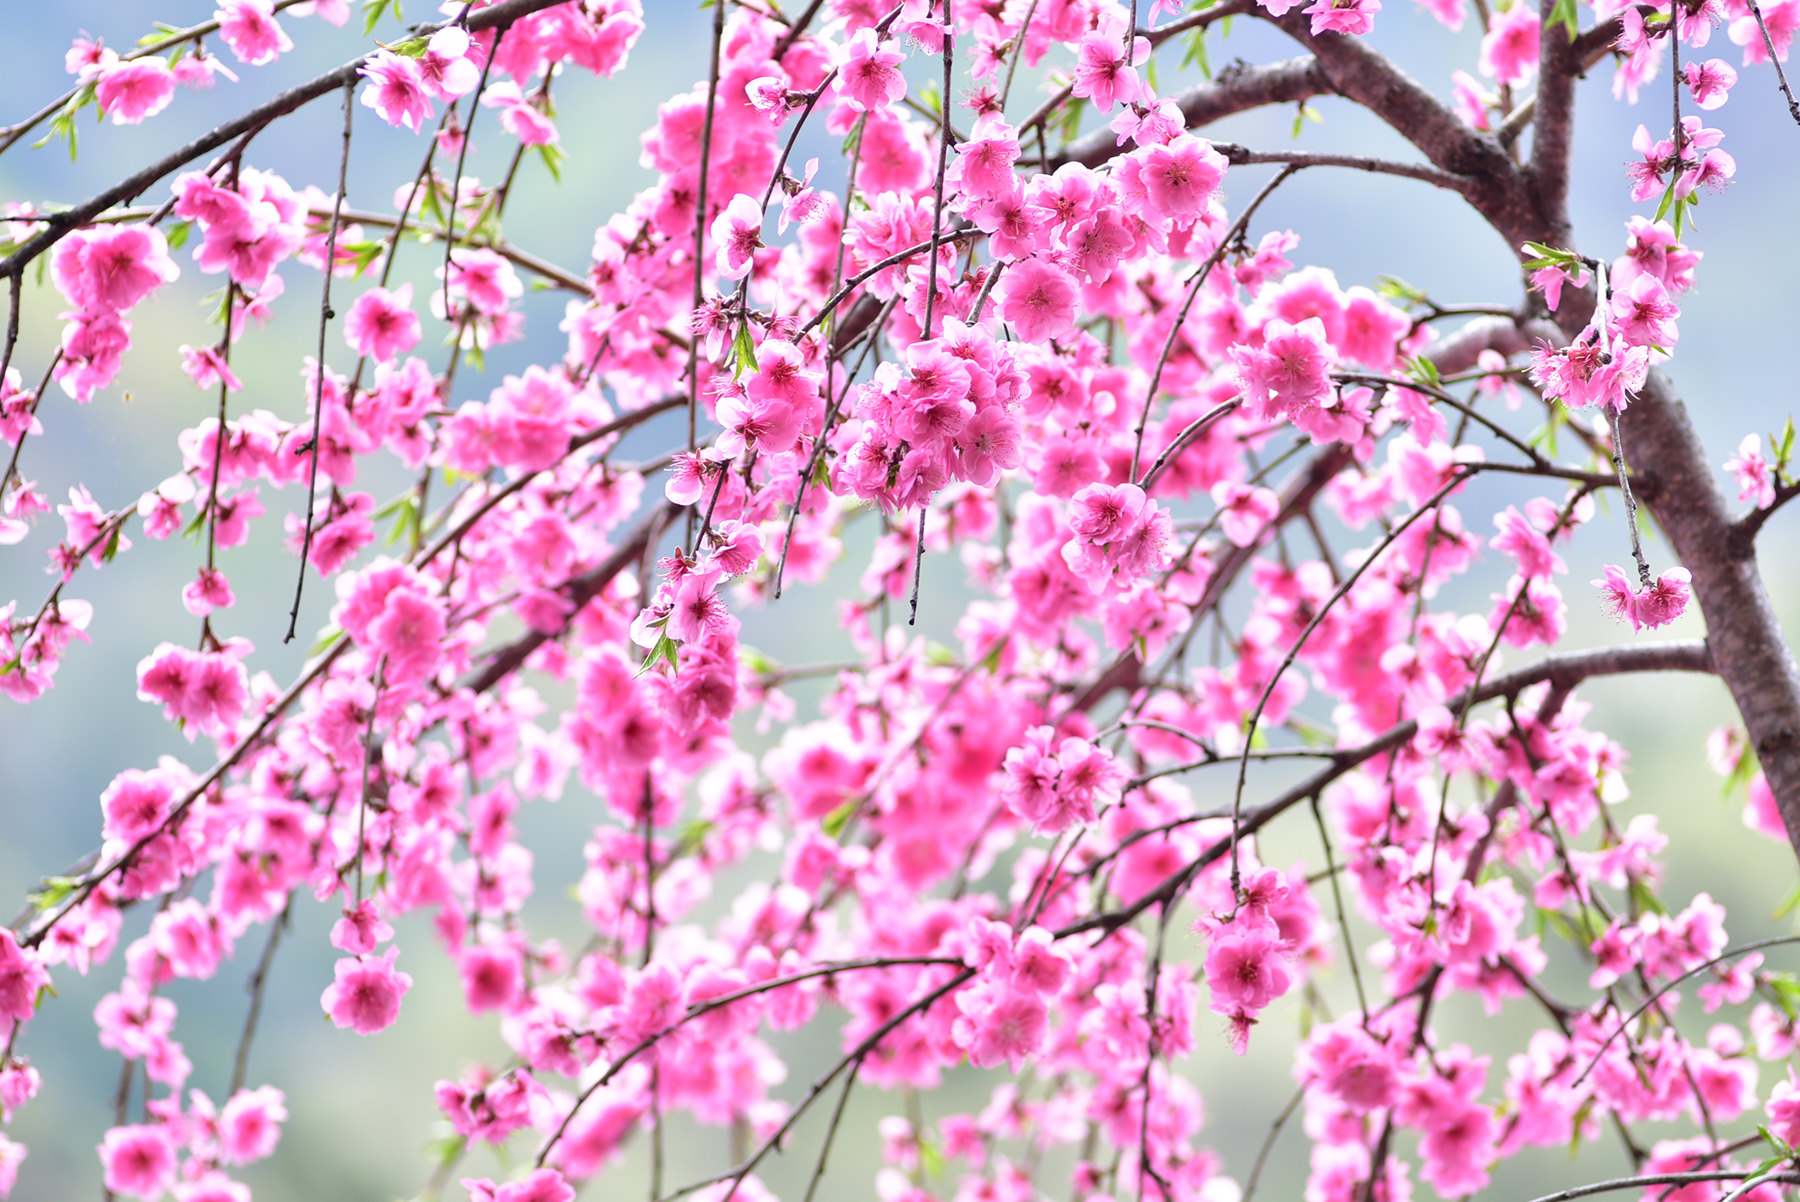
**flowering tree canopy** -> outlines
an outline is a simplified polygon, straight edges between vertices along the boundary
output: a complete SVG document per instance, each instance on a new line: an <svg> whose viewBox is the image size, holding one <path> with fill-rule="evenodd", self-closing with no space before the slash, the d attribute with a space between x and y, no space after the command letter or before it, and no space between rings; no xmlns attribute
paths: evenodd
<svg viewBox="0 0 1800 1202"><path fill-rule="evenodd" d="M1292 1114L1310 1202L1474 1196L1522 1150L1614 1143L1630 1171L1606 1182L1573 1161L1565 1193L1769 1202L1800 1185L1800 1081L1792 1074L1800 985L1772 965L1784 937L1733 946L1714 899L1665 891L1655 787L1627 811L1623 752L1578 696L1596 676L1715 674L1741 715L1710 747L1756 831L1800 849L1800 679L1756 569L1758 531L1797 492L1792 431L1704 448L1669 378L1684 296L1703 275L1693 209L1738 169L1706 115L1728 102L1799 109L1783 74L1800 0L1382 5L1376 0L712 0L708 74L663 103L640 145L655 182L597 225L585 264L537 258L507 205L560 170L558 82L581 73L642 90L627 61L657 9L634 0L453 0L424 25L379 0L223 0L126 48L75 38L66 93L0 130L0 155L67 143L88 114L155 139L160 114L267 74L286 88L78 203L7 202L0 251L10 310L0 374L0 540L14 558L60 518L45 595L0 600L0 690L25 705L50 692L98 618L83 585L140 540L191 542L186 625L135 649L137 695L174 727L173 755L118 771L99 798L94 855L42 882L0 939L0 1123L56 1079L33 1030L59 979L104 975L97 1039L121 1060L117 1100L91 1107L107 1196L241 1202L280 1141L290 1097L251 1071L267 969L298 909L328 910L336 969L312 982L323 1018L377 1056L433 957L505 1041L499 1060L446 1047L431 1094L450 1133L421 1190L481 1202L562 1202L638 1155L657 1199L766 1200L771 1165L798 1158L813 1198L854 1091L895 1094L874 1189L882 1199L1246 1199ZM1517 260L1519 288L1483 305L1447 305L1394 280L1344 286L1258 211L1298 173L1358 172L1458 196ZM194 417L149 478L40 484L34 462L71 406L116 404L145 306L196 274L220 286L185 346L149 347L192 379ZM1609 63L1618 95L1656 95L1615 187L1640 207L1623 229L1571 226L1576 79ZM1268 1061L1299 1088L1258 1155L1207 1142L1207 1082L1181 1067L1204 1040ZM1223 117L1329 96L1359 106L1405 140L1406 156L1253 147L1206 136ZM744 615L795 603L824 595L850 658L779 663L740 640ZM1377 49L1380 22L1473 28L1466 62L1422 85ZM519 811L561 799L588 831L579 880L544 878ZM291 613L238 606L231 549L269 540L292 552ZM342 107L336 178L293 178L282 121L315 102ZM484 357L523 337L528 289L567 293L558 352L494 380ZM254 963L242 1035L184 1023L171 983L235 980ZM290 395L249 402L239 371L272 348L272 317L312 331ZM345 185L361 144L385 126L415 134L416 153L366 198ZM309 32L364 21L362 53L315 78L281 77ZM1277 30L1295 56L1207 70L1235 23ZM1445 1034L1438 1014L1458 994L1514 1021L1477 1049ZM668 1162L665 1123L719 1127L723 1172ZM0 1126L0 1196L62 1196ZM579 911L584 941L567 946L527 921L534 889ZM1613 646L1566 646L1572 606L1618 616ZM271 675L267 645L326 627L296 678ZM816 1081L787 1081L789 1031L834 1051ZM183 1043L236 1040L229 1080L196 1074ZM983 1070L984 1106L947 1104L939 1085ZM56 309L61 341L20 334L34 297ZM1312 842L1303 862L1263 854L1278 823ZM510 164L496 184L464 171L476 139ZM916 628L927 574L961 581L924 592L948 644ZM1618 551L1593 563L1570 540L1587 525ZM459 1165L482 1143L511 1151L492 1174ZM1699 614L1704 641L1641 636ZM1291 1065L1258 1027L1301 1026Z"/></svg>

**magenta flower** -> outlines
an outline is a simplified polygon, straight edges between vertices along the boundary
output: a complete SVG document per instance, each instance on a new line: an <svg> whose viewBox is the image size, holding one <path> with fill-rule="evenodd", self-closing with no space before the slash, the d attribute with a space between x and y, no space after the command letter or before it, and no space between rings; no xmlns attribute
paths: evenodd
<svg viewBox="0 0 1800 1202"><path fill-rule="evenodd" d="M1526 80L1537 68L1540 57L1540 18L1537 8L1527 4L1515 4L1509 9L1496 13L1487 34L1482 38L1479 68L1484 75L1494 78L1499 85L1504 86Z"/></svg>
<svg viewBox="0 0 1800 1202"><path fill-rule="evenodd" d="M346 319L344 331L346 342L359 354L385 363L410 350L420 341L422 334L421 320L411 308L412 284L406 283L391 291L378 286L361 295L352 306Z"/></svg>
<svg viewBox="0 0 1800 1202"><path fill-rule="evenodd" d="M390 125L404 126L417 134L432 117L431 99L416 61L382 49L370 56L358 72L369 82L361 94L361 103L379 113Z"/></svg>
<svg viewBox="0 0 1800 1202"><path fill-rule="evenodd" d="M739 192L713 222L711 234L716 250L718 271L728 279L739 280L748 275L753 265L755 251L762 247L761 234L764 214L755 199Z"/></svg>
<svg viewBox="0 0 1800 1202"><path fill-rule="evenodd" d="M1228 1015L1242 1011L1253 1015L1288 990L1292 979L1278 940L1261 931L1237 932L1228 929L1216 936L1205 960L1205 977L1212 991L1212 1010Z"/></svg>
<svg viewBox="0 0 1800 1202"><path fill-rule="evenodd" d="M108 1131L98 1151L104 1170L105 1185L108 1190L150 1201L159 1198L175 1181L178 1156L174 1131L169 1127L160 1124L115 1127Z"/></svg>
<svg viewBox="0 0 1800 1202"><path fill-rule="evenodd" d="M165 283L174 281L180 274L169 255L167 242L161 231L143 224L130 224L73 233L58 244L52 256L52 278L69 301L96 316L128 311Z"/></svg>
<svg viewBox="0 0 1800 1202"><path fill-rule="evenodd" d="M39 962L36 952L20 947L10 928L0 927L0 1019L13 1023L21 1023L31 1018L35 1012L39 992L50 984L49 975Z"/></svg>
<svg viewBox="0 0 1800 1202"><path fill-rule="evenodd" d="M1141 152L1141 179L1153 216L1179 223L1190 222L1202 216L1223 179L1227 162L1210 144L1194 136L1184 134L1165 145L1153 146Z"/></svg>
<svg viewBox="0 0 1800 1202"><path fill-rule="evenodd" d="M413 983L410 975L393 969L398 952L397 946L376 959L346 957L336 962L334 982L321 995L321 1005L337 1027L352 1029L359 1035L373 1035L391 1025L398 1017L402 999Z"/></svg>
<svg viewBox="0 0 1800 1202"><path fill-rule="evenodd" d="M1684 65L1684 79L1697 104L1704 110L1712 110L1720 107L1727 101L1729 91L1737 82L1737 71L1722 59L1714 58L1701 63L1690 61Z"/></svg>
<svg viewBox="0 0 1800 1202"><path fill-rule="evenodd" d="M864 111L883 109L905 96L906 86L898 65L905 59L900 51L882 49L877 42L875 32L871 27L859 30L849 41L839 75L839 86L847 102L856 109Z"/></svg>
<svg viewBox="0 0 1800 1202"><path fill-rule="evenodd" d="M1311 34L1316 37L1325 31L1348 35L1365 35L1373 31L1374 16L1381 8L1380 0L1313 0L1312 4L1302 11L1311 17Z"/></svg>
<svg viewBox="0 0 1800 1202"><path fill-rule="evenodd" d="M227 1101L221 1109L217 1123L221 1158L231 1164L248 1164L265 1158L273 1153L279 1141L281 1124L286 1121L285 1096L279 1088L265 1086L255 1090L240 1091Z"/></svg>
<svg viewBox="0 0 1800 1202"><path fill-rule="evenodd" d="M1725 462L1722 469L1734 476L1740 488L1739 501L1754 501L1757 508L1767 508L1774 504L1776 492L1775 472L1761 450L1761 437L1756 434L1749 434L1741 441L1737 453Z"/></svg>
<svg viewBox="0 0 1800 1202"><path fill-rule="evenodd" d="M1005 276L1001 286L1005 294L1000 314L1022 341L1036 342L1064 336L1074 328L1077 309L1078 292L1073 277L1043 259L1031 259L1017 265Z"/></svg>
<svg viewBox="0 0 1800 1202"><path fill-rule="evenodd" d="M240 61L252 66L260 66L274 61L279 55L292 49L293 44L275 18L272 0L223 0L224 6L213 14L220 26L220 34Z"/></svg>
<svg viewBox="0 0 1800 1202"><path fill-rule="evenodd" d="M95 82L96 97L101 111L110 117L115 125L137 124L165 109L173 97L176 81L167 61L157 55L128 61L117 60L103 68Z"/></svg>
<svg viewBox="0 0 1800 1202"><path fill-rule="evenodd" d="M1134 40L1131 61L1126 61L1121 33L1112 22L1103 28L1087 34L1080 42L1072 84L1072 95L1091 99L1101 112L1110 112L1117 103L1130 104L1140 99L1143 89L1135 64L1148 57L1149 41L1141 37Z"/></svg>

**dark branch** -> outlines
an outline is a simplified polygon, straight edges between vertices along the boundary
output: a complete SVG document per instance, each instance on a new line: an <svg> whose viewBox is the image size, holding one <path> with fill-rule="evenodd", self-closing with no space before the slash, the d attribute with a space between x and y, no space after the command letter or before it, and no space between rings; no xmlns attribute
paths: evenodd
<svg viewBox="0 0 1800 1202"><path fill-rule="evenodd" d="M1182 93L1175 98L1188 128L1200 128L1235 114L1267 106L1299 102L1334 91L1315 58L1309 55L1260 67L1237 63L1220 73L1217 79ZM1076 140L1050 161L1050 170L1067 162L1078 162L1094 168L1122 152L1116 135L1106 128Z"/></svg>

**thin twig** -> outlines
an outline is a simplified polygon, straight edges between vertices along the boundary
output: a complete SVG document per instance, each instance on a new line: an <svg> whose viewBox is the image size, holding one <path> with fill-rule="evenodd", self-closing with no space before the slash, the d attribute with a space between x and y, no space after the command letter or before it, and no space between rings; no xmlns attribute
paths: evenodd
<svg viewBox="0 0 1800 1202"><path fill-rule="evenodd" d="M327 366L325 353L328 325L335 315L331 307L331 291L335 270L335 255L342 203L346 192L354 107L354 86L348 82L344 85L342 149L337 189L325 248L321 308L315 370L316 374L306 515L294 598L284 642L291 642L295 637L312 541L317 493L317 478ZM224 431L220 429L220 451L222 455Z"/></svg>

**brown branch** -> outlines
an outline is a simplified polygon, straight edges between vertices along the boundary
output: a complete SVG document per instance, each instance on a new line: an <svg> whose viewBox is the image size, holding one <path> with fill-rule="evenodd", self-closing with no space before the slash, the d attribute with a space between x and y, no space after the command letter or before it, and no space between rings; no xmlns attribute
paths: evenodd
<svg viewBox="0 0 1800 1202"><path fill-rule="evenodd" d="M0 264L0 276L17 274L68 232L86 224L116 204L129 202L166 176L195 159L343 87L356 85L365 55L279 94L269 101L221 125L85 201L65 211L42 216L44 228ZM471 33L483 31L555 5L561 0L503 0L499 3L471 15L464 25ZM416 32L423 37L443 27L439 25L420 26Z"/></svg>
<svg viewBox="0 0 1800 1202"><path fill-rule="evenodd" d="M1692 588L1706 621L1708 642L1718 671L1730 689L1796 852L1800 856L1800 669L1782 632L1756 564L1754 540L1742 535L1715 480L1711 462L1681 400L1661 372L1652 372L1643 391L1620 419L1626 430L1634 469L1657 479L1658 492L1645 500L1690 576Z"/></svg>
<svg viewBox="0 0 1800 1202"><path fill-rule="evenodd" d="M1214 141L1213 145L1232 165L1283 164L1301 167L1332 166L1408 178L1428 183L1440 188L1466 195L1469 187L1468 180L1424 165L1396 162L1364 156L1302 151L1256 151L1235 143Z"/></svg>
<svg viewBox="0 0 1800 1202"><path fill-rule="evenodd" d="M1314 53L1331 90L1361 105L1400 134L1440 170L1468 179L1470 204L1494 227L1514 250L1526 239L1540 238L1550 226L1523 174L1494 137L1471 128L1454 111L1388 59L1359 38L1329 33L1313 37L1309 18L1297 10L1270 21Z"/></svg>
<svg viewBox="0 0 1800 1202"><path fill-rule="evenodd" d="M1334 91L1315 57L1308 55L1268 65L1252 66L1238 62L1220 73L1216 79L1182 93L1175 98L1188 128L1200 128L1235 114L1267 106L1299 102ZM1116 135L1104 128L1077 140L1050 160L1050 169L1073 161L1094 168L1123 152Z"/></svg>
<svg viewBox="0 0 1800 1202"><path fill-rule="evenodd" d="M1561 247L1572 243L1567 208L1573 124L1575 80L1583 68L1571 35L1551 22L1557 0L1540 0L1541 23L1539 78L1536 90L1536 128L1527 175L1552 232L1546 244Z"/></svg>
<svg viewBox="0 0 1800 1202"><path fill-rule="evenodd" d="M1153 906L1172 904L1199 872L1226 855L1236 838L1251 834L1294 805L1316 795L1333 782L1366 761L1411 741L1418 731L1415 719L1397 724L1363 746L1338 752L1331 764L1274 799L1247 811L1231 836L1212 844L1195 860L1134 901L1118 909L1089 916L1055 932L1058 939L1090 930L1112 931L1122 927ZM1685 642L1613 647L1555 657L1464 692L1447 703L1452 712L1496 698L1513 696L1541 682L1566 689L1594 677L1656 671L1717 672L1715 661L1707 643ZM1215 761L1197 761L1196 768Z"/></svg>
<svg viewBox="0 0 1800 1202"><path fill-rule="evenodd" d="M563 588L572 606L570 613L575 614L631 564L639 559L680 511L680 507L665 502L647 512L606 559L587 572L568 581ZM534 630L498 650L485 666L461 686L477 693L486 692L523 665L533 652L556 635Z"/></svg>

